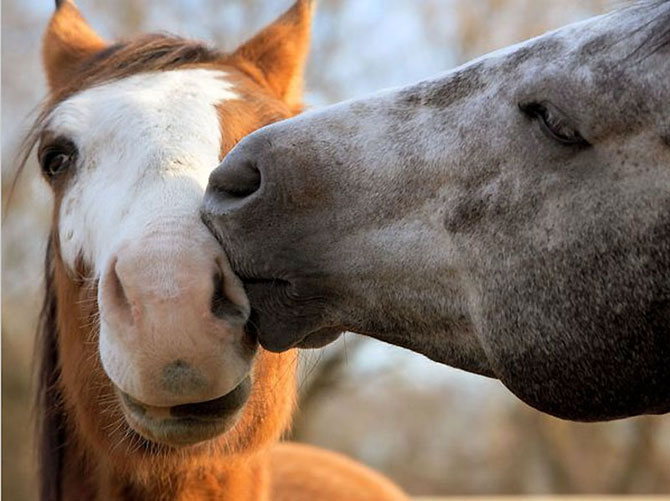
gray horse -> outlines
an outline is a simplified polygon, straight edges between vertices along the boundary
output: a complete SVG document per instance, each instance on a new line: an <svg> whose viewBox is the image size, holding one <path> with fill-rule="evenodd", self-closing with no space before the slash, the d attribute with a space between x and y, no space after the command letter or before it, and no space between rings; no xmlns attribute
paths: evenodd
<svg viewBox="0 0 670 501"><path fill-rule="evenodd" d="M419 352L439 362L499 379L523 401L547 413L574 420L599 420L670 411L670 1L645 1L483 57L434 79L326 108L260 130L243 140L212 174L202 216L216 234L246 287L254 312L251 321L263 346L274 351L325 344L347 329Z"/></svg>

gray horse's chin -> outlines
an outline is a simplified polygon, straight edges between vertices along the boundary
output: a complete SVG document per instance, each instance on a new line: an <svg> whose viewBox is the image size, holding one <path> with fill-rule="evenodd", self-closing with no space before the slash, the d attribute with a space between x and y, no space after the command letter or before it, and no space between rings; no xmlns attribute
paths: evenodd
<svg viewBox="0 0 670 501"><path fill-rule="evenodd" d="M323 328L312 331L305 331L301 334L296 335L298 331L297 327L293 328L287 327L281 327L285 324L278 319L274 321L265 315L260 315L257 311L253 311L249 322L246 327L247 332L255 337L263 348L269 351L279 353L292 348L311 349L316 349L324 347L334 341L343 333L343 329L339 328ZM273 327L263 327L270 324Z"/></svg>
<svg viewBox="0 0 670 501"><path fill-rule="evenodd" d="M320 348L335 340L344 329L337 327L327 320L332 309L328 307L327 297L309 280L259 279L242 278L242 279L251 307L251 313L246 328L247 332L255 337L264 349L274 352L282 352L295 347L304 348Z"/></svg>
<svg viewBox="0 0 670 501"><path fill-rule="evenodd" d="M307 349L312 349L321 348L329 344L334 341L343 333L341 329L337 328L325 328L308 335L296 345L298 348Z"/></svg>

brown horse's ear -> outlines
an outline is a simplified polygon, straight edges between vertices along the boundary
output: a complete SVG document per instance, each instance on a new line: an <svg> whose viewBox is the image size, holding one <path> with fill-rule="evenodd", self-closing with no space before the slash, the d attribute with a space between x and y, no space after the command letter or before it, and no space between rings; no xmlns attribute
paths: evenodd
<svg viewBox="0 0 670 501"><path fill-rule="evenodd" d="M309 47L311 22L315 0L297 0L292 7L273 23L268 26L236 50L232 56L235 63L266 87L286 104L294 113L302 109L302 95L303 73Z"/></svg>
<svg viewBox="0 0 670 501"><path fill-rule="evenodd" d="M52 91L59 89L68 83L82 62L105 47L106 43L97 35L84 19L77 8L71 0L56 0L56 10L51 19L44 36L42 50L43 62L49 86Z"/></svg>

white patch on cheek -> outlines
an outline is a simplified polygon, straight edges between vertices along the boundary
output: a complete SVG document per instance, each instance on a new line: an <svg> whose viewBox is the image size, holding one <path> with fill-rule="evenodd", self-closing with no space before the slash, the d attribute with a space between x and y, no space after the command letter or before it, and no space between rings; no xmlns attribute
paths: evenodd
<svg viewBox="0 0 670 501"><path fill-rule="evenodd" d="M239 99L222 71L203 69L185 69L136 75L82 91L57 106L49 119L49 129L56 134L68 137L76 144L79 152L74 176L64 195L59 214L59 237L64 260L72 270L79 254L94 268L96 276L100 275L110 255L123 239L138 237L149 227L179 220L193 225L210 173L219 162L221 131L216 105L228 100Z"/></svg>

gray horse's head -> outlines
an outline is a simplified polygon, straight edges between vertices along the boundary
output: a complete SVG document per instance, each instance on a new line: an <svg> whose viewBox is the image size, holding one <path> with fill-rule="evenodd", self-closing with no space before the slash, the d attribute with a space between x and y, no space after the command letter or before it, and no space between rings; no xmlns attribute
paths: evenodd
<svg viewBox="0 0 670 501"><path fill-rule="evenodd" d="M498 378L529 405L558 416L584 421L670 411L670 1L644 2L552 33L480 59L434 79L334 106L259 130L240 143L211 176L203 216L218 235L236 271L246 284L261 344L272 350L323 344L348 329L417 351L439 362Z"/></svg>

